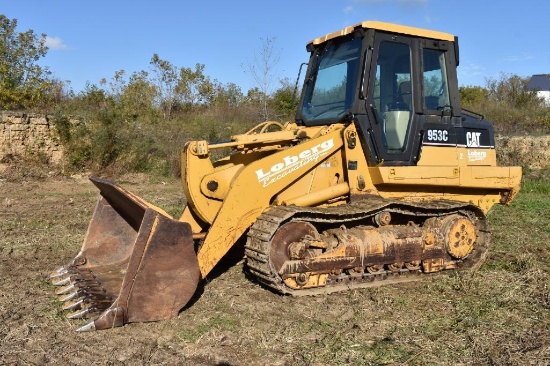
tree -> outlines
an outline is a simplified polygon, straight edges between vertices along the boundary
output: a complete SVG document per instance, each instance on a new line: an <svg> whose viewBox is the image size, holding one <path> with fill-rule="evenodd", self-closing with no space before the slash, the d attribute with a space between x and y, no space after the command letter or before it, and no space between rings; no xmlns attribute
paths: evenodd
<svg viewBox="0 0 550 366"><path fill-rule="evenodd" d="M498 80L490 78L486 79L488 94L488 98L494 101L513 108L523 109L528 108L536 108L542 106L542 101L535 91L528 90L527 86L529 82L529 78L521 77L515 74L508 75L502 72Z"/></svg>
<svg viewBox="0 0 550 366"><path fill-rule="evenodd" d="M275 45L276 37L268 37L266 38L261 38L261 48L258 54L254 53L254 61L248 64L248 70L260 93L254 93L261 97L260 101L262 108L262 118L265 120L269 120L268 107L268 99L272 92L273 84L276 80L274 72L276 66L280 60L281 50L276 48Z"/></svg>
<svg viewBox="0 0 550 366"><path fill-rule="evenodd" d="M0 13L0 107L4 109L10 109L28 108L36 105L44 94L52 87L48 79L50 74L47 68L40 67L37 62L47 54L48 49L45 44L46 38L45 33L38 37L32 29L25 32L16 32L17 22L16 18L11 20Z"/></svg>
<svg viewBox="0 0 550 366"><path fill-rule="evenodd" d="M190 68L182 67L179 71L179 76L175 90L178 98L181 103L188 108L192 107L197 104L203 102L209 103L213 99L214 87L209 77L204 75L204 71L205 65L203 64L197 63L194 70Z"/></svg>
<svg viewBox="0 0 550 366"><path fill-rule="evenodd" d="M279 119L290 119L295 112L298 104L298 100L295 94L295 87L291 83L289 79L284 79L280 81L282 86L273 94L272 102L273 108L277 111Z"/></svg>
<svg viewBox="0 0 550 366"><path fill-rule="evenodd" d="M178 84L178 69L168 61L160 59L160 57L155 53L151 59L150 63L156 76L157 94L157 103L163 112L164 119L169 119L173 107L176 101L176 88Z"/></svg>
<svg viewBox="0 0 550 366"><path fill-rule="evenodd" d="M460 101L463 106L478 106L482 104L487 98L488 92L485 88L478 86L466 86L459 88Z"/></svg>
<svg viewBox="0 0 550 366"><path fill-rule="evenodd" d="M122 105L123 115L126 118L133 120L139 117L155 117L154 100L156 92L156 88L148 79L148 74L145 70L140 72L135 72L131 75L127 84L123 88L121 92L120 101Z"/></svg>
<svg viewBox="0 0 550 366"><path fill-rule="evenodd" d="M229 83L225 85L225 86L217 82L215 85L216 88L215 93L215 99L213 100L213 104L226 105L230 107L235 108L239 107L243 102L245 98L239 86L234 83Z"/></svg>

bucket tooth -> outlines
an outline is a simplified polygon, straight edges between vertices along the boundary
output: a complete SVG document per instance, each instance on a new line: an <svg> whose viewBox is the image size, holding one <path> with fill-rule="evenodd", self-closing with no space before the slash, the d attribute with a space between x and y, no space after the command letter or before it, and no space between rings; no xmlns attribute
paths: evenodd
<svg viewBox="0 0 550 366"><path fill-rule="evenodd" d="M95 288L101 285L99 281L95 280L80 280L71 283L65 286L60 287L54 292L58 295L64 295L69 293L80 288Z"/></svg>
<svg viewBox="0 0 550 366"><path fill-rule="evenodd" d="M110 297L101 295L100 296L87 294L89 295L83 296L72 301L66 302L63 307L63 310L77 310L86 307L96 306L97 307L107 307L111 305L113 301Z"/></svg>
<svg viewBox="0 0 550 366"><path fill-rule="evenodd" d="M61 295L60 294L58 300L62 302L70 301L83 295L83 294L80 290L76 290L67 294Z"/></svg>
<svg viewBox="0 0 550 366"><path fill-rule="evenodd" d="M70 274L63 277L58 277L51 280L53 281L51 281L54 286L64 286L70 283L71 282L71 278L72 276Z"/></svg>
<svg viewBox="0 0 550 366"><path fill-rule="evenodd" d="M68 274L85 273L90 272L90 270L88 269L82 269L78 267L78 263L84 262L84 258L80 257L76 257L78 258L73 259L70 263L64 266L59 267L50 273L49 278L53 279L64 276Z"/></svg>
<svg viewBox="0 0 550 366"><path fill-rule="evenodd" d="M61 276L52 280L51 283L55 286L64 286L68 284L76 282L79 280L83 279L80 275L79 273L70 273L63 276Z"/></svg>
<svg viewBox="0 0 550 366"><path fill-rule="evenodd" d="M52 280L52 284L56 286L63 286L68 284L72 282L75 282L83 280L91 280L95 279L95 276L89 271L78 271L77 273L71 274L67 274L67 275L63 277L59 277Z"/></svg>
<svg viewBox="0 0 550 366"><path fill-rule="evenodd" d="M69 319L80 319L87 318L91 313L98 312L96 309L89 307L91 308L87 308L83 309L67 314L66 317Z"/></svg>
<svg viewBox="0 0 550 366"><path fill-rule="evenodd" d="M58 268L57 269L50 273L49 278L53 280L54 279L59 277L64 276L69 273L70 273L71 269L71 267L67 267L63 266Z"/></svg>
<svg viewBox="0 0 550 366"><path fill-rule="evenodd" d="M85 298L81 298L76 300L67 302L62 306L63 310L77 310L81 309L81 305L85 302Z"/></svg>
<svg viewBox="0 0 550 366"><path fill-rule="evenodd" d="M73 312L66 315L67 318L72 319L77 319L88 318L92 314L98 314L109 308L111 301L107 302L99 302L91 304L90 305L79 310Z"/></svg>
<svg viewBox="0 0 550 366"><path fill-rule="evenodd" d="M91 321L89 322L77 329L75 330L78 332L83 332L94 331L96 330L95 323L94 321Z"/></svg>
<svg viewBox="0 0 550 366"><path fill-rule="evenodd" d="M58 288L55 292L56 295L62 295L67 294L79 288L73 283L70 284L65 286L63 286Z"/></svg>
<svg viewBox="0 0 550 366"><path fill-rule="evenodd" d="M65 295L60 295L59 300L59 301L64 302L70 301L87 295L98 295L96 296L102 295L106 296L106 292L104 289L100 288L90 288L88 289L78 289L72 292Z"/></svg>

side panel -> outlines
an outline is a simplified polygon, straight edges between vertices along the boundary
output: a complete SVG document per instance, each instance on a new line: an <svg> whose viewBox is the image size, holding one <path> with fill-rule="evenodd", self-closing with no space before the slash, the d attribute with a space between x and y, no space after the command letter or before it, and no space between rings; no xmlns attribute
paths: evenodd
<svg viewBox="0 0 550 366"><path fill-rule="evenodd" d="M496 155L494 143L494 132L491 124L486 121L467 118L454 124L430 122L423 124L423 130L422 151L418 166L450 166L454 165L465 166L473 165L496 166Z"/></svg>
<svg viewBox="0 0 550 366"><path fill-rule="evenodd" d="M439 199L443 198L473 203L480 207L484 212L488 212L494 204L508 204L520 190L522 173L520 167L454 166L421 166L413 167L397 166L395 167L377 167L369 168L372 180L381 196L387 198L422 199Z"/></svg>

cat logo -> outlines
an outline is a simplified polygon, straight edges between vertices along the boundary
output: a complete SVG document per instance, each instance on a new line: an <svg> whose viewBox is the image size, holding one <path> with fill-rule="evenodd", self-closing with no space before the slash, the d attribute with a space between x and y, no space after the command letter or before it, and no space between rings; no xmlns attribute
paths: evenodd
<svg viewBox="0 0 550 366"><path fill-rule="evenodd" d="M480 139L481 133L479 132L467 132L466 135L466 141L467 147L480 147Z"/></svg>

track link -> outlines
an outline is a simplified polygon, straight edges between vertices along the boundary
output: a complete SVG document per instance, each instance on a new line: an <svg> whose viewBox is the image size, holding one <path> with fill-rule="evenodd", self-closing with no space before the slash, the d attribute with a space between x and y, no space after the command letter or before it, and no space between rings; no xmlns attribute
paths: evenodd
<svg viewBox="0 0 550 366"><path fill-rule="evenodd" d="M432 217L440 217L453 214L460 214L466 216L475 222L477 239L474 249L464 260L455 260L458 269L475 269L483 263L487 255L489 244L489 235L484 214L477 206L461 202L446 200L419 202L409 202L397 200L389 200L376 196L371 196L349 204L324 208L314 208L291 206L275 206L263 213L252 226L249 231L245 251L248 272L264 285L278 292L295 296L323 294L355 288L373 287L417 280L425 276L436 275L441 272L427 274L422 272L421 267L409 269L403 267L398 271L383 270L376 273L349 274L345 272L329 275L324 287L293 289L287 286L272 265L269 255L274 234L282 225L293 220L307 221L317 227L345 225L350 227L364 224L372 225L373 219L378 213L387 212L409 218L413 221L426 220Z"/></svg>

